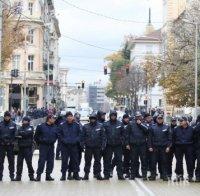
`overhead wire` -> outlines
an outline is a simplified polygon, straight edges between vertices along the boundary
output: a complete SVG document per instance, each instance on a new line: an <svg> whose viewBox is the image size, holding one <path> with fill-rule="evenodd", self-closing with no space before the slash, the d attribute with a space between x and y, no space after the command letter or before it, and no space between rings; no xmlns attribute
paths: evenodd
<svg viewBox="0 0 200 196"><path fill-rule="evenodd" d="M98 16L103 17L107 19L113 20L119 22L134 23L139 23L143 24L144 22L145 24L148 22L140 21L133 20L127 19L122 19L110 16L108 16L104 14L100 13L90 10L83 8L72 3L66 0L60 0L63 2L67 5L68 5L79 10L89 14ZM153 22L156 23L164 23L162 22Z"/></svg>

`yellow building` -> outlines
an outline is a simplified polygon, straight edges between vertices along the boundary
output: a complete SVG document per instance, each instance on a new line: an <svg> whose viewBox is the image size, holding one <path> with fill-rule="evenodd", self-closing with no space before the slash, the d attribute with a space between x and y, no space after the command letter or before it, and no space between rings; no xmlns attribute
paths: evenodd
<svg viewBox="0 0 200 196"><path fill-rule="evenodd" d="M9 110L14 107L23 110L27 110L28 107L35 107L40 108L47 105L47 101L51 102L50 92L51 94L51 88L55 83L57 86L58 76L58 66L59 62L58 51L58 40L60 36L60 32L54 9L53 2L52 0L24 0L19 3L19 1L11 0L11 6L17 3L20 11L16 16L16 20L20 18L20 22L23 22L24 26L23 30L25 36L25 40L22 46L14 51L6 70L1 73L1 78L3 78L3 100L0 104L0 110L3 111ZM11 70L19 70L19 77L11 77ZM47 85L50 85L48 100L46 92ZM49 71L46 70L48 66ZM46 80L49 79L49 82ZM47 77L48 73L49 77Z"/></svg>

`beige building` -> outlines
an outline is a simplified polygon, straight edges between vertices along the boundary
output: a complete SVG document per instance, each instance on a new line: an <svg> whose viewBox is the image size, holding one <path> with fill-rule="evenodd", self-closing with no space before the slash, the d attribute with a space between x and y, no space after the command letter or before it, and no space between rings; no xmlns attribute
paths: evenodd
<svg viewBox="0 0 200 196"><path fill-rule="evenodd" d="M173 37L171 37L170 32L173 22L183 13L186 8L187 4L187 0L163 0L163 26L162 31L163 47L164 53L167 49L168 46L169 48L172 44L173 46Z"/></svg>
<svg viewBox="0 0 200 196"><path fill-rule="evenodd" d="M61 99L64 103L65 105L67 104L68 88L67 80L68 70L69 72L68 68L60 68L59 75L60 83L60 87Z"/></svg>
<svg viewBox="0 0 200 196"><path fill-rule="evenodd" d="M2 109L3 111L11 109L13 107L19 108L25 110L29 107L36 107L40 108L46 106L47 102L51 102L51 97L46 98L45 87L48 83L50 87L54 85L58 86L58 68L59 64L58 49L58 38L60 37L60 33L57 19L55 17L53 2L52 0L26 0L20 1L14 0L10 3L15 4L17 3L20 11L16 17L16 21L21 14L20 21L24 22L24 30L25 40L23 46L19 48L14 51L12 57L8 66L6 70L2 73L3 81L3 89L4 97L1 110ZM19 70L19 75L17 78L11 77L11 70ZM47 38L49 40L47 44L46 43ZM47 14L49 18L46 19ZM49 77L46 75L49 74Z"/></svg>

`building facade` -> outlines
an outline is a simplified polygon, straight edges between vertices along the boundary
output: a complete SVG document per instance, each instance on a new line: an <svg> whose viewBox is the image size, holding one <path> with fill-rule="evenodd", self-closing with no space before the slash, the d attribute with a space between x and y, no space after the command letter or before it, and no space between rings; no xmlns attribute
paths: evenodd
<svg viewBox="0 0 200 196"><path fill-rule="evenodd" d="M21 23L23 23L23 31L25 38L24 45L14 50L10 61L8 65L6 70L1 73L3 80L3 85L4 99L2 105L2 110L5 111L14 108L25 110L29 107L35 107L40 108L46 106L48 100L50 103L50 98L48 99L45 92L45 87L47 83L47 74L49 74L49 81L51 81L51 76L55 74L54 79L52 83L57 85L58 77L58 68L59 64L58 49L58 38L60 37L60 33L59 29L58 22L55 17L55 13L53 3L51 0L26 0L20 1L15 0L11 1L11 5L17 5L20 11L16 16L16 20L20 20ZM11 77L11 70L19 70L19 77ZM48 52L46 51L47 45L50 46ZM47 14L51 19L46 20ZM50 51L53 50L55 54L52 55ZM49 39L49 43L46 43L47 38ZM51 43L51 40L54 40L54 44ZM50 71L46 72L47 68ZM51 27L49 31L49 26ZM52 60L51 55L53 56ZM48 30L48 34L46 33Z"/></svg>
<svg viewBox="0 0 200 196"><path fill-rule="evenodd" d="M60 87L61 99L65 104L66 106L68 99L67 95L68 89L67 79L68 71L69 71L68 68L60 68L59 75L60 82L58 83L60 83Z"/></svg>
<svg viewBox="0 0 200 196"><path fill-rule="evenodd" d="M152 28L152 32L149 33L139 37L130 37L128 38L129 46L131 49L131 61L133 66L141 67L142 71L142 67L146 60L146 58L150 56L155 57L161 55L162 44L161 35L161 30L153 30ZM153 108L159 107L163 107L163 92L162 87L161 87L157 84L155 84L155 86L150 88L150 87L142 89L139 90L138 95L138 105L141 110L143 108L149 110Z"/></svg>
<svg viewBox="0 0 200 196"><path fill-rule="evenodd" d="M104 107L106 103L105 86L104 88L101 84L97 84L97 83L93 85L89 85L88 90L88 99L89 107L90 107L95 111L99 110L103 110L106 108Z"/></svg>

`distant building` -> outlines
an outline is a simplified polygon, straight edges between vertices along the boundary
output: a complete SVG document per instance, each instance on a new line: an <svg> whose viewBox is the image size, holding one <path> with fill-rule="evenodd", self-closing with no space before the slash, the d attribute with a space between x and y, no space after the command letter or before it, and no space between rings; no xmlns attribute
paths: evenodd
<svg viewBox="0 0 200 196"><path fill-rule="evenodd" d="M67 80L68 70L69 72L68 68L60 68L59 75L60 91L61 97L61 99L66 105L68 100L67 97L68 89Z"/></svg>
<svg viewBox="0 0 200 196"><path fill-rule="evenodd" d="M92 85L90 85L88 89L88 97L89 107L90 107L95 111L99 110L103 110L105 109L104 107L106 102L105 89L103 86L96 84Z"/></svg>
<svg viewBox="0 0 200 196"><path fill-rule="evenodd" d="M60 32L58 22L55 15L54 5L53 0L25 0L21 1L17 0L10 0L11 5L18 5L20 12L16 14L16 20L20 20L24 25L23 30L25 38L24 45L13 51L12 57L5 70L1 74L1 78L3 78L2 89L5 98L0 103L0 107L4 111L8 110L14 107L18 109L24 110L30 107L36 107L40 108L52 103L52 98L57 99L59 94L58 71L59 66L58 47L58 40L60 36ZM19 71L19 77L11 79L11 70L18 69ZM47 80L49 77L49 97L47 97L47 88L48 84ZM26 96L24 93L24 88L26 88Z"/></svg>
<svg viewBox="0 0 200 196"><path fill-rule="evenodd" d="M151 10L149 10L149 21L147 25L145 34L141 36L137 37L130 36L128 37L129 47L131 51L131 59L132 65L137 65L139 68L145 62L145 58L149 56L157 56L161 55L162 51L161 29L155 30L154 29L151 23ZM162 107L163 105L163 92L162 87L158 86L158 84L157 84L152 88L145 89L141 89L138 93L138 105L140 109L144 108L149 109L157 107Z"/></svg>

